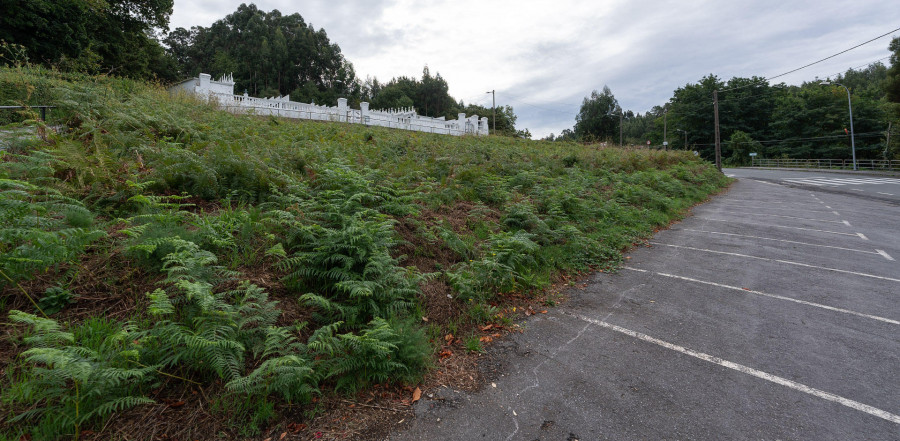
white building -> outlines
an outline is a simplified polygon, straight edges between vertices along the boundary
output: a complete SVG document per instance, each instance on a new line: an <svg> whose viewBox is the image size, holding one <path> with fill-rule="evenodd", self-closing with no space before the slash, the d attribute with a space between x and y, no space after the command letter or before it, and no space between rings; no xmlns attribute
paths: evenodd
<svg viewBox="0 0 900 441"><path fill-rule="evenodd" d="M370 110L367 102L360 103L360 109L351 109L346 98L339 98L336 107L324 106L290 101L288 97L259 98L234 94L234 82L231 74L214 81L210 75L201 73L198 78L186 80L169 87L170 92L184 92L203 96L218 103L224 109L234 113L280 116L281 117L354 123L433 133L456 135L489 135L488 118L475 115L468 117L462 112L455 121L418 115L413 108L382 110Z"/></svg>

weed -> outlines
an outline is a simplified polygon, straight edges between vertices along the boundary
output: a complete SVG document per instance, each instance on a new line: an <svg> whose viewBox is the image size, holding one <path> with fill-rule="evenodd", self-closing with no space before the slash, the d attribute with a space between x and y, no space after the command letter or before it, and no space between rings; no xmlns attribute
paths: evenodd
<svg viewBox="0 0 900 441"><path fill-rule="evenodd" d="M477 336L470 336L465 338L464 345L466 350L470 352L479 353L484 351L483 345Z"/></svg>

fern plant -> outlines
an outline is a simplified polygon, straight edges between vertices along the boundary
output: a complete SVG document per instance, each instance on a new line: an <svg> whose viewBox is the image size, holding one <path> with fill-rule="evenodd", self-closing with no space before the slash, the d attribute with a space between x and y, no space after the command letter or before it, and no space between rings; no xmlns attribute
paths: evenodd
<svg viewBox="0 0 900 441"><path fill-rule="evenodd" d="M54 189L0 176L0 269L6 277L0 278L0 289L6 284L25 279L29 279L53 266L74 261L82 254L87 246L105 235L103 231L92 227L92 215L80 202L64 196Z"/></svg>
<svg viewBox="0 0 900 441"><path fill-rule="evenodd" d="M309 348L317 357L319 370L324 378L334 381L336 390L352 393L373 383L415 381L420 377L430 353L430 347L422 331L409 322L389 321L382 318L374 318L361 332L337 334L342 322L337 322L321 327L310 337Z"/></svg>
<svg viewBox="0 0 900 441"><path fill-rule="evenodd" d="M69 332L64 332L56 321L13 310L9 316L12 321L28 325L31 334L23 339L31 348L19 355L25 363L23 381L16 382L3 395L4 402L29 408L13 418L12 422L27 421L32 423L32 435L37 439L55 439L65 436L78 438L83 427L101 421L116 411L154 402L140 392L141 388L154 380L154 367L139 363L139 348L134 327L100 319L91 319Z"/></svg>

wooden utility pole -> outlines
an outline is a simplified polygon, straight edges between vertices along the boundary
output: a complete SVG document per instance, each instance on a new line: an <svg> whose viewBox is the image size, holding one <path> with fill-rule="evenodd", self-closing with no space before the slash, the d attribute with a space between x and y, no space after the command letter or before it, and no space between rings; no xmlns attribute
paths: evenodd
<svg viewBox="0 0 900 441"><path fill-rule="evenodd" d="M665 150L668 150L667 135L667 105L664 109L664 143L663 143Z"/></svg>
<svg viewBox="0 0 900 441"><path fill-rule="evenodd" d="M892 126L892 122L889 122L889 124L886 136L886 144L883 156L885 160L891 160L888 156L890 148L890 141Z"/></svg>
<svg viewBox="0 0 900 441"><path fill-rule="evenodd" d="M623 145L623 113L620 108L620 147L624 146Z"/></svg>
<svg viewBox="0 0 900 441"><path fill-rule="evenodd" d="M715 132L715 161L716 167L720 173L722 172L721 151L720 137L719 116L718 100L717 95L717 90L714 90L713 94L714 102L714 110Z"/></svg>

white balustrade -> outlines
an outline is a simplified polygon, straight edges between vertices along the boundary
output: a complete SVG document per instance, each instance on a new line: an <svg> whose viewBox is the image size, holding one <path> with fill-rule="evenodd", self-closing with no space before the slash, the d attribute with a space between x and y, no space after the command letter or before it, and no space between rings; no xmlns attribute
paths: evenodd
<svg viewBox="0 0 900 441"><path fill-rule="evenodd" d="M375 110L369 109L369 103L365 102L360 103L360 109L350 109L347 98L339 98L337 107L317 105L290 101L288 96L264 98L251 97L246 94L240 95L233 94L234 81L232 75L224 76L217 80L212 80L209 74L200 74L199 78L184 81L169 88L170 91L184 91L208 97L224 109L233 113L284 117L300 119L344 122L458 136L467 134L478 135L489 135L488 118L475 115L468 117L463 113L459 113L456 120L447 120L443 117L435 118L418 115L414 108Z"/></svg>

